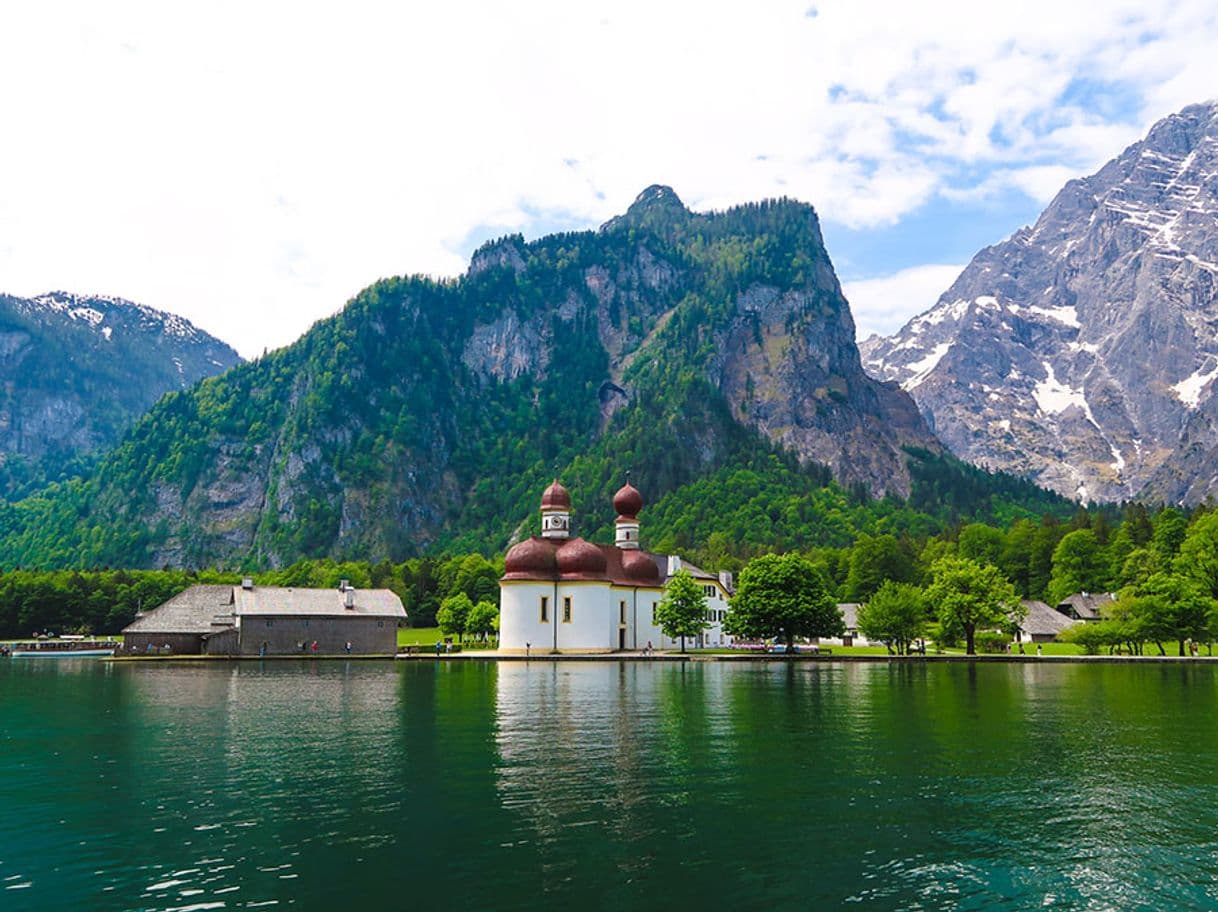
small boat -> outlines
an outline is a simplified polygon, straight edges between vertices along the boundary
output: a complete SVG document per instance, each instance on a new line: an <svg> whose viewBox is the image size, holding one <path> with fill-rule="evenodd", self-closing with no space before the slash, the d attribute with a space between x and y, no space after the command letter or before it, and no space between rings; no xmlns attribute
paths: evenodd
<svg viewBox="0 0 1218 912"><path fill-rule="evenodd" d="M119 642L106 640L89 640L73 638L68 639L44 640L12 643L7 646L8 653L12 658L27 657L68 658L111 656L120 646Z"/></svg>

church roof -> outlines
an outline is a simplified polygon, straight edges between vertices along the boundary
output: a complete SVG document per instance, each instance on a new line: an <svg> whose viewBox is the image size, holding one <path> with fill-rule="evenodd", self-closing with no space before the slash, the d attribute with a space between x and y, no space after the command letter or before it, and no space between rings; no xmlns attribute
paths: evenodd
<svg viewBox="0 0 1218 912"><path fill-rule="evenodd" d="M581 538L565 540L552 540L534 536L519 543L509 550L505 558L504 581L602 581L621 586L659 588L663 582L663 558L646 552L590 543Z"/></svg>

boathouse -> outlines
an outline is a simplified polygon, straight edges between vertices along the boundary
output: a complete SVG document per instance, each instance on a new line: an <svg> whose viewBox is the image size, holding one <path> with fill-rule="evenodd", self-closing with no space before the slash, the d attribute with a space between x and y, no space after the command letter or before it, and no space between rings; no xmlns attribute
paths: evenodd
<svg viewBox="0 0 1218 912"><path fill-rule="evenodd" d="M396 629L407 615L398 596L388 589L355 589L344 580L336 589L255 586L248 578L240 586L198 585L178 594L154 610L140 615L124 631L124 652L131 654L166 652L182 655L243 655L344 654L350 642L352 655L392 655L396 653Z"/></svg>

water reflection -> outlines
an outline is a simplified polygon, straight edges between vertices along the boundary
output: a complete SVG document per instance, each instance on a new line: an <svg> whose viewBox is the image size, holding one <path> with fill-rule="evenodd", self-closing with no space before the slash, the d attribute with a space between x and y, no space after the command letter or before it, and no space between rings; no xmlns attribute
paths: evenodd
<svg viewBox="0 0 1218 912"><path fill-rule="evenodd" d="M966 665L524 663L341 663L301 662L124 666L0 664L0 909L365 908L666 908L684 906L802 909L862 902L870 908L1214 908L1218 903L1216 669L1174 666Z"/></svg>

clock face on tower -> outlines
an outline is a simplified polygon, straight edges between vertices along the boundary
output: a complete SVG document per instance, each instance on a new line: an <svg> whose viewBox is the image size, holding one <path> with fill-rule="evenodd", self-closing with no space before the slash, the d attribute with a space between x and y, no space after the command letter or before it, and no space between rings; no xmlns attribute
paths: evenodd
<svg viewBox="0 0 1218 912"><path fill-rule="evenodd" d="M549 528L555 530L563 530L567 528L567 521L566 517L554 515L556 516L548 517Z"/></svg>

